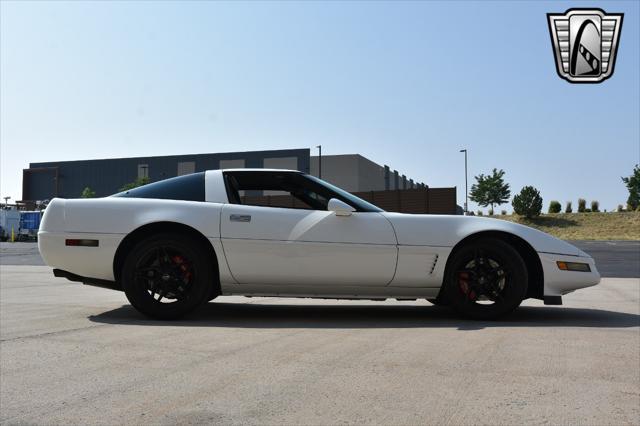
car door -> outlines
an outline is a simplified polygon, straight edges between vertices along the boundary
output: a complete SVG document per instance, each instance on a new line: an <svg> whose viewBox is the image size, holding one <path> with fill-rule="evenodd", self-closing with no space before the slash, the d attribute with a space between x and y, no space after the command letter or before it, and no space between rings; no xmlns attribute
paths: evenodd
<svg viewBox="0 0 640 426"><path fill-rule="evenodd" d="M234 204L228 204L223 207L220 227L224 252L233 277L239 284L293 285L386 286L394 277L397 259L397 243L394 231L389 221L378 212L355 212L348 216L338 216L330 211Z"/></svg>

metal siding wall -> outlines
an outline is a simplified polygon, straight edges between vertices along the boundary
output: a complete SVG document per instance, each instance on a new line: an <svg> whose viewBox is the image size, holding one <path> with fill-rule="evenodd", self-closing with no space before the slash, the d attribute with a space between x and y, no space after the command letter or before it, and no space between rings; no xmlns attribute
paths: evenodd
<svg viewBox="0 0 640 426"><path fill-rule="evenodd" d="M322 172L321 170L322 179L339 187L345 190L353 192L358 190L358 155L322 155ZM318 170L319 166L318 157L313 157L311 174L318 177Z"/></svg>
<svg viewBox="0 0 640 426"><path fill-rule="evenodd" d="M245 159L245 167L253 167L262 168L264 159L278 157L297 157L298 170L308 173L310 168L310 149L304 149L282 150L204 154L183 155L156 157L143 157L74 161L35 163L30 163L30 169L45 167L59 167L59 188L58 197L67 198L78 198L85 187L89 187L96 192L97 197L107 196L119 191L122 186L137 179L137 170L138 164L149 164L149 179L153 182L177 176L177 166L179 162L194 161L196 172L218 169L220 160L225 159ZM22 177L28 181L23 182L23 200L41 200L53 198L55 195L53 190L55 183L49 184L46 178L40 177L35 173L25 172Z"/></svg>
<svg viewBox="0 0 640 426"><path fill-rule="evenodd" d="M55 194L56 178L56 173L54 169L46 170L37 170L23 169L23 199L26 192L27 193L32 194L32 200L37 201L42 201L51 198L51 194Z"/></svg>
<svg viewBox="0 0 640 426"><path fill-rule="evenodd" d="M364 157L357 155L357 163L358 185L356 190L360 192L367 191L377 191L386 190L385 175L385 168Z"/></svg>

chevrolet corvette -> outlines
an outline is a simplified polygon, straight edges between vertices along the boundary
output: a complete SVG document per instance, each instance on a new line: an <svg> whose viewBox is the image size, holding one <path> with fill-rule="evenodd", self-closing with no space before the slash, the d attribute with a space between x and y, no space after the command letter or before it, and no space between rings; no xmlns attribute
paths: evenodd
<svg viewBox="0 0 640 426"><path fill-rule="evenodd" d="M599 283L600 277L592 257L570 244L527 226L496 219L465 216L390 213L318 178L297 171L266 169L232 169L201 172L156 182L107 197L92 199L52 199L45 211L37 237L41 255L56 276L83 283L123 291L132 306L148 317L175 320L218 296L230 295L380 300L390 298L401 300L427 299L435 304L450 307L463 316L478 319L494 319L514 311L527 297L543 300L545 304L562 304L562 295Z"/></svg>

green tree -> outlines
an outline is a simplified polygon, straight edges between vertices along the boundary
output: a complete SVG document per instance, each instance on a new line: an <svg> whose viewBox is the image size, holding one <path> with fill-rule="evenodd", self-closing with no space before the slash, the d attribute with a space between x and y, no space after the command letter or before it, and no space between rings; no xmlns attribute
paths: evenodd
<svg viewBox="0 0 640 426"><path fill-rule="evenodd" d="M500 205L508 202L511 195L510 191L509 184L504 182L503 177L505 173L502 169L498 171L495 167L490 175L481 174L475 177L476 183L472 185L469 198L483 207L490 206L492 212L495 205Z"/></svg>
<svg viewBox="0 0 640 426"><path fill-rule="evenodd" d="M515 213L519 215L524 216L529 219L540 215L542 208L543 201L538 190L531 186L525 186L521 191L521 192L514 197L512 204Z"/></svg>
<svg viewBox="0 0 640 426"><path fill-rule="evenodd" d="M96 196L96 192L89 187L85 187L82 192L81 194L81 198L95 198Z"/></svg>
<svg viewBox="0 0 640 426"><path fill-rule="evenodd" d="M622 181L626 186L629 192L629 196L627 201L627 205L631 207L630 210L636 210L640 205L640 167L637 163L634 168L631 176L627 177L622 177Z"/></svg>
<svg viewBox="0 0 640 426"><path fill-rule="evenodd" d="M128 183L122 186L119 190L120 192L127 191L133 189L137 187L143 186L149 183L150 181L148 177L140 177L142 178L138 178L133 182Z"/></svg>

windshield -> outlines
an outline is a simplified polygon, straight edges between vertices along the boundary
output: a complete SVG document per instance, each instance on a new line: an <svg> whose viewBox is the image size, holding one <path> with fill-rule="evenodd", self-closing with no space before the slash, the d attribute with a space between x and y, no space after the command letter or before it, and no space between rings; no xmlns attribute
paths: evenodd
<svg viewBox="0 0 640 426"><path fill-rule="evenodd" d="M358 211L369 212L382 212L385 211L376 206L346 191L327 182L313 176L304 174L304 176L309 179L333 192L338 194L342 198L346 199L347 202L357 208Z"/></svg>

